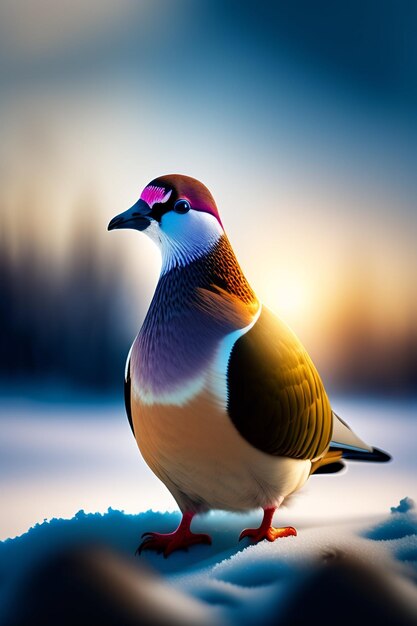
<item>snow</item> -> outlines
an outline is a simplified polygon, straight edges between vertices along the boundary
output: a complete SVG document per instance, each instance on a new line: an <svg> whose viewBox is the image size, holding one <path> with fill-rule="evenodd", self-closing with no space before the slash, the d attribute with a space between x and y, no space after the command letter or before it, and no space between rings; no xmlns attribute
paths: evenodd
<svg viewBox="0 0 417 626"><path fill-rule="evenodd" d="M374 527L365 533L366 537L373 540L378 541L401 539L405 537L417 535L417 520L414 514L414 501L407 497L400 500L399 506L391 507L391 516Z"/></svg>
<svg viewBox="0 0 417 626"><path fill-rule="evenodd" d="M391 512L392 514L401 513L406 513L410 511L414 508L414 503L412 499L408 497L404 497L406 498L401 499L399 505L394 507L391 507Z"/></svg>
<svg viewBox="0 0 417 626"><path fill-rule="evenodd" d="M272 544L264 542L246 549L218 562L214 567L208 567L197 572L184 573L175 577L176 584L183 590L204 601L223 605L224 612L232 623L251 624L268 616L271 607L276 607L278 596L284 602L293 587L317 562L342 554L348 554L364 564L371 563L382 571L395 571L397 576L412 580L417 572L417 518L413 512L398 513L376 523L357 522L330 526L298 527L298 536L279 540ZM417 607L417 589L414 599Z"/></svg>
<svg viewBox="0 0 417 626"><path fill-rule="evenodd" d="M188 552L173 553L167 560L152 552L145 552L135 562L139 566L145 563L160 573L171 586L213 610L225 624L251 625L266 620L271 611L285 606L286 600L308 572L313 570L317 563L347 554L363 565L371 564L380 571L390 572L406 588L401 591L417 605L417 591L413 585L417 575L417 517L412 499L408 498L381 519L348 521L329 525L303 521L298 526L298 536L280 539L273 543L264 541L256 545L238 544L237 539L242 526L255 521L254 515L237 516L224 513L213 513L195 523L195 529L209 532L213 538L213 546L195 546ZM36 525L22 536L0 542L0 579L5 598L9 587L24 570L61 548L101 543L122 554L132 555L139 541L141 533L150 529L170 532L178 523L179 515L175 513L159 513L148 511L134 516L110 508L106 514L87 514L80 510L71 520L56 519Z"/></svg>

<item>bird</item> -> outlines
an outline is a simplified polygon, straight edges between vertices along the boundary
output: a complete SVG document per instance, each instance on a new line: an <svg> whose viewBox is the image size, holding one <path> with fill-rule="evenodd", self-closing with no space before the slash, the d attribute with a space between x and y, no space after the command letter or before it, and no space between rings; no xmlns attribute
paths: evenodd
<svg viewBox="0 0 417 626"><path fill-rule="evenodd" d="M107 230L134 229L146 233L161 251L161 272L149 309L127 357L124 386L125 407L132 432L145 462L172 494L182 514L178 528L170 533L146 532L136 552L154 550L166 556L196 544L211 544L210 535L191 531L193 517L215 509L240 512L262 508L264 513L260 527L243 529L239 539L247 538L253 543L297 535L294 527L273 527L273 515L286 499L300 489L313 474L339 472L344 466L344 460L383 462L390 460L389 454L367 444L333 411L323 383L308 353L294 332L259 299L243 273L226 233L213 196L204 184L187 175L173 174L155 178L146 186L134 206L110 220Z"/></svg>

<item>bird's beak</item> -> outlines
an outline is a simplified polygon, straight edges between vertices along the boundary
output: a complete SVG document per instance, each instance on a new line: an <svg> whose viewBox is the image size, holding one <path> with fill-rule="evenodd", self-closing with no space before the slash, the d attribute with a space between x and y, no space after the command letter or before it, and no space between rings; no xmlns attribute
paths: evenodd
<svg viewBox="0 0 417 626"><path fill-rule="evenodd" d="M108 230L129 228L141 231L145 230L150 225L151 221L150 219L151 209L147 203L143 200L139 199L131 208L116 216L112 219L108 225Z"/></svg>

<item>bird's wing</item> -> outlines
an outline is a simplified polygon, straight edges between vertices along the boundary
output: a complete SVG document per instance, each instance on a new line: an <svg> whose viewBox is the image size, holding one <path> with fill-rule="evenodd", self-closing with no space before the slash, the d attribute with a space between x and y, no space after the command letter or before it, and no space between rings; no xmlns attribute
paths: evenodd
<svg viewBox="0 0 417 626"><path fill-rule="evenodd" d="M306 351L294 333L267 308L263 307L260 315L253 327L236 341L231 352L227 373L228 393L228 414L242 436L256 448L273 455L304 459L317 459L327 450L332 432L332 411L320 377Z"/></svg>
<svg viewBox="0 0 417 626"><path fill-rule="evenodd" d="M330 446L330 451L341 451L343 459L352 460L378 462L386 462L391 459L390 455L377 448L371 447L358 437L353 431L336 413L332 412L333 418L333 431Z"/></svg>
<svg viewBox="0 0 417 626"><path fill-rule="evenodd" d="M133 435L135 435L134 431L132 415L131 408L131 384L130 367L131 347L126 361L124 383L124 393L125 407L127 416Z"/></svg>

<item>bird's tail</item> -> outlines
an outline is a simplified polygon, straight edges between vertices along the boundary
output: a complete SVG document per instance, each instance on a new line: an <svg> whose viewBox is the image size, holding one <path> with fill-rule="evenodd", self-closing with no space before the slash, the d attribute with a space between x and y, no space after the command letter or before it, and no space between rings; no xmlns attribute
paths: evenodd
<svg viewBox="0 0 417 626"><path fill-rule="evenodd" d="M312 463L311 474L326 474L340 472L345 466L344 460L353 461L378 462L378 463L391 461L391 456L385 452L377 448L369 446L355 434L352 430L338 415L333 412L333 433L329 448L326 454L320 459Z"/></svg>
<svg viewBox="0 0 417 626"><path fill-rule="evenodd" d="M355 434L352 430L337 414L333 412L333 431L332 438L329 449L330 452L341 452L343 459L357 461L382 462L387 462L391 460L391 456L385 452L377 448L369 446Z"/></svg>

